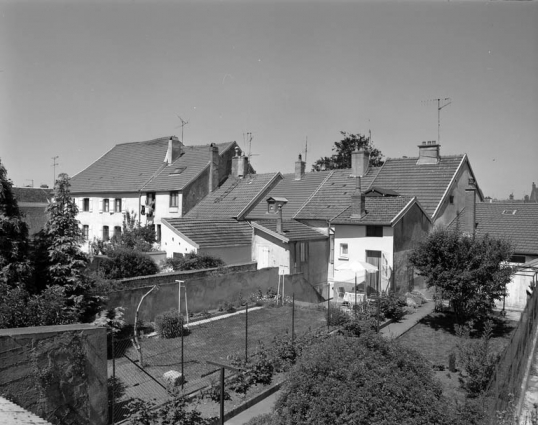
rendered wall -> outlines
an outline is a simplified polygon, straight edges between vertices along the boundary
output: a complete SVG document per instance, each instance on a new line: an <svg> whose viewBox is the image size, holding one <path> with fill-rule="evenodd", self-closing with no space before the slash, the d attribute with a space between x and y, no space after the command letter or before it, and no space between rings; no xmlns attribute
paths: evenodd
<svg viewBox="0 0 538 425"><path fill-rule="evenodd" d="M79 425L103 425L107 423L107 371L106 348L106 330L92 325L71 325L8 329L0 329L0 393L22 407L54 424Z"/></svg>
<svg viewBox="0 0 538 425"><path fill-rule="evenodd" d="M261 270L244 272L208 275L196 278L184 278L187 291L187 299L189 312L202 312L216 309L225 301L236 304L239 299L239 292L245 299L261 290L264 294L269 288L277 289L279 279L278 268L266 268ZM139 313L139 319L146 321L154 321L156 315L173 308L178 309L178 283L171 281L161 284L159 291L154 291L145 298ZM123 306L125 310L125 318L128 323L133 323L136 308L142 296L151 289L151 285L109 293L108 308ZM313 302L323 301L314 288L303 278L302 274L285 276L285 294L290 296L294 293L297 301ZM182 289L181 311L185 313L184 291Z"/></svg>
<svg viewBox="0 0 538 425"><path fill-rule="evenodd" d="M431 223L416 204L398 221L394 227L394 249L393 272L393 286L396 291L401 292L406 292L414 290L424 291L426 287L424 278L416 274L413 268L409 265L408 260L412 250L415 246L426 238L431 228Z"/></svg>
<svg viewBox="0 0 538 425"><path fill-rule="evenodd" d="M279 267L281 272L281 273L288 274L294 271L290 269L290 246L280 240L257 229L254 229L254 235L252 249L252 259L258 263L258 268L273 267ZM261 257L265 255L265 259Z"/></svg>
<svg viewBox="0 0 538 425"><path fill-rule="evenodd" d="M200 249L199 252L203 254L207 254L221 259L227 264L233 265L234 264L239 264L251 261L251 245L245 245L243 246L233 246L222 248L208 248Z"/></svg>

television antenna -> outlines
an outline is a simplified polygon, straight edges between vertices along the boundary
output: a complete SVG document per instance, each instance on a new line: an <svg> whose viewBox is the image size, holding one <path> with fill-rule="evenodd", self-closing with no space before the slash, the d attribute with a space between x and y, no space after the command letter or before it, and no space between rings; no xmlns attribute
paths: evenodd
<svg viewBox="0 0 538 425"><path fill-rule="evenodd" d="M308 144L308 138L306 135L305 146L305 156L304 161L306 165L307 160Z"/></svg>
<svg viewBox="0 0 538 425"><path fill-rule="evenodd" d="M253 132L245 132L247 133L243 133L244 139L246 135L246 143L248 143L248 148L247 161L248 173L250 177L251 163L251 157L253 156L257 156L260 154L253 154L251 150L253 136Z"/></svg>
<svg viewBox="0 0 538 425"><path fill-rule="evenodd" d="M31 185L27 185L26 187L30 187L33 188L34 186L34 180L32 179L25 179L25 181L31 181Z"/></svg>
<svg viewBox="0 0 538 425"><path fill-rule="evenodd" d="M178 114L177 116L181 122L182 123L174 128L178 128L181 127L181 142L184 144L183 136L184 132L184 126L188 124L190 122L183 120Z"/></svg>
<svg viewBox="0 0 538 425"><path fill-rule="evenodd" d="M50 159L53 159L53 165L52 163L53 171L53 187L55 186L56 176L56 166L60 164L55 161L59 158L59 156L55 156Z"/></svg>
<svg viewBox="0 0 538 425"><path fill-rule="evenodd" d="M438 136L437 143L440 144L440 115L441 109L442 109L452 103L450 98L437 98L435 99L431 99L423 101L424 102L437 102L438 120Z"/></svg>

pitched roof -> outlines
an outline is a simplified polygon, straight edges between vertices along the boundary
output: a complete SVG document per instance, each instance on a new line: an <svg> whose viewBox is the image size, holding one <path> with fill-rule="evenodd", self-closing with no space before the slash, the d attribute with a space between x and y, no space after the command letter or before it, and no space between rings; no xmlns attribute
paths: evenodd
<svg viewBox="0 0 538 425"><path fill-rule="evenodd" d="M355 189L356 185L356 178L351 176L351 169L342 169L338 170L332 170L313 195L298 212L294 217L296 219L311 219L330 220L339 215L350 206L351 196ZM370 167L365 175L361 180L361 189L366 190L380 171L380 167Z"/></svg>
<svg viewBox="0 0 538 425"><path fill-rule="evenodd" d="M204 220L181 218L165 218L161 222L191 243L199 248L208 248L238 246L250 245L252 242L252 229L248 222L240 222L230 219Z"/></svg>
<svg viewBox="0 0 538 425"><path fill-rule="evenodd" d="M266 220L251 222L252 227L271 235L285 242L326 239L329 237L322 233L306 225L294 220L283 220L283 229L284 235L280 234L276 232L277 219L273 220Z"/></svg>
<svg viewBox="0 0 538 425"><path fill-rule="evenodd" d="M180 190L203 170L209 163L210 156L209 145L191 146L183 146L184 154L168 167L164 161L168 148L169 136L148 141L118 144L81 172L71 178L71 193L110 192L134 192L140 190ZM232 147L234 142L217 144L220 153ZM169 175L172 170L185 167L180 174Z"/></svg>
<svg viewBox="0 0 538 425"><path fill-rule="evenodd" d="M291 220L315 192L331 172L327 171L324 172L317 172L305 173L301 180L295 180L295 174L284 174L282 180L269 192L267 196L258 203L252 211L247 214L247 219L259 219L263 220L268 218L267 205L266 199L270 197L277 198L286 198L288 202L282 209L282 215L284 220Z"/></svg>
<svg viewBox="0 0 538 425"><path fill-rule="evenodd" d="M264 174L253 174L248 178L242 179L238 179L230 177L223 185L213 192L209 194L198 204L186 214L186 218L196 219L223 218L228 219L238 217L245 208L261 199L266 195L268 191L281 177L280 173L268 173Z"/></svg>
<svg viewBox="0 0 538 425"><path fill-rule="evenodd" d="M371 185L378 186L393 190L404 196L416 196L427 213L432 217L445 195L458 170L466 159L466 155L453 155L449 156L442 156L437 164L423 164L417 165L418 157L410 158L405 158L387 159Z"/></svg>
<svg viewBox="0 0 538 425"><path fill-rule="evenodd" d="M48 204L48 201L52 198L53 194L53 189L36 188L18 187L13 187L12 190L15 197L19 205L26 203Z"/></svg>
<svg viewBox="0 0 538 425"><path fill-rule="evenodd" d="M493 236L508 239L514 244L515 252L521 254L527 254L538 255L538 204L534 203L527 203L519 204L494 202L496 203L476 203L476 220L478 224L475 231L479 235L483 235L487 233Z"/></svg>
<svg viewBox="0 0 538 425"><path fill-rule="evenodd" d="M408 209L416 202L416 198L412 197L365 197L365 206L366 214L360 218L351 218L352 210L351 205L330 222L334 224L358 224L365 225L369 224L376 225L394 225L407 209Z"/></svg>

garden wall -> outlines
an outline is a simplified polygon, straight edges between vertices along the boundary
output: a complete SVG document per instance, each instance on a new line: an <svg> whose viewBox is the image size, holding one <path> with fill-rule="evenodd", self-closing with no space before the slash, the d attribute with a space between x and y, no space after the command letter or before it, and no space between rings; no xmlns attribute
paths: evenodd
<svg viewBox="0 0 538 425"><path fill-rule="evenodd" d="M89 325L77 324L75 325L32 327L0 330L0 394L22 407L54 424L103 425L107 423L107 386L106 329Z"/></svg>
<svg viewBox="0 0 538 425"><path fill-rule="evenodd" d="M154 321L156 315L172 308L178 308L178 284L175 279L185 280L189 313L215 310L226 301L237 305L240 294L245 299L261 290L264 294L270 288L276 290L279 281L278 268L266 268L261 270L249 271L243 271L232 273L185 276L179 277L175 275L166 282L159 283L160 287L145 298L139 313L139 319L146 321ZM125 307L125 320L133 325L136 308L141 298L156 282L152 279L142 286L109 293L108 308ZM295 300L315 303L323 300L316 290L304 278L302 274L285 275L285 295L290 296L295 293ZM185 314L185 301L184 290L182 290L181 311Z"/></svg>

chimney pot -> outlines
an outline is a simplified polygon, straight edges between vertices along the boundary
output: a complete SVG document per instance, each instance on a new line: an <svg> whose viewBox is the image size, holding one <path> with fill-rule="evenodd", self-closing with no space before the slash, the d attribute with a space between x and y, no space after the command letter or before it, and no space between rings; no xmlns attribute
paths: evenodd
<svg viewBox="0 0 538 425"><path fill-rule="evenodd" d="M249 171L248 157L245 156L241 153L240 149L237 145L235 148L235 155L232 159L232 176L236 178L244 178Z"/></svg>
<svg viewBox="0 0 538 425"><path fill-rule="evenodd" d="M362 177L367 174L369 166L370 152L362 148L360 150L356 150L352 152L352 176L357 177L357 176Z"/></svg>
<svg viewBox="0 0 538 425"><path fill-rule="evenodd" d="M298 159L295 163L295 180L302 180L305 174L305 169L306 163L302 160L302 156L303 155L299 154Z"/></svg>

